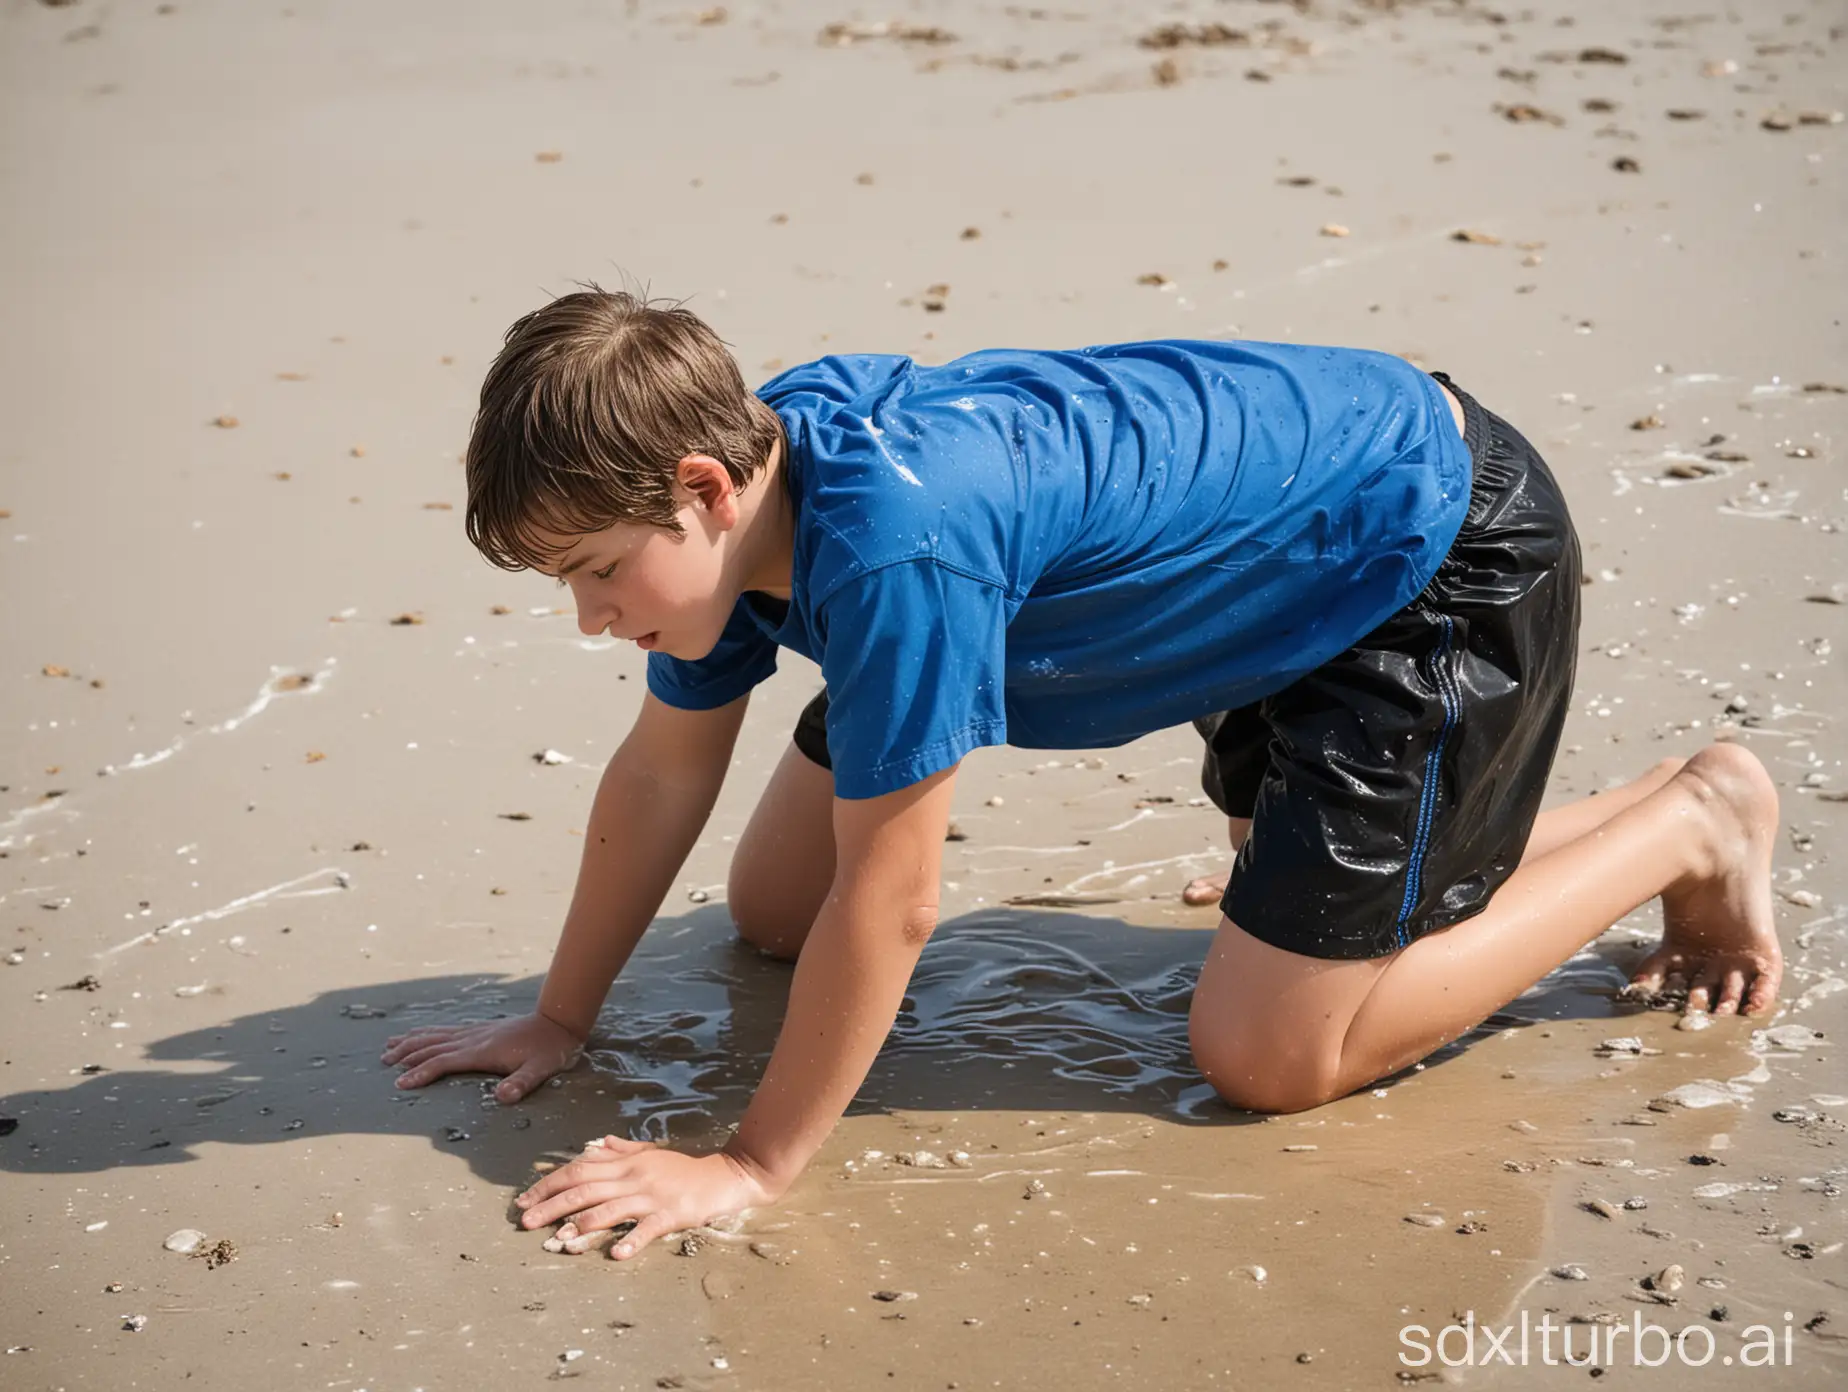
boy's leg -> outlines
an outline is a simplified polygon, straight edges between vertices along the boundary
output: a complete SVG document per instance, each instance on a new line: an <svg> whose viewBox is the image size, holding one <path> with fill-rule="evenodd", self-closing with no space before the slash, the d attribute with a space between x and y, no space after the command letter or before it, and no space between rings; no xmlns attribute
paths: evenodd
<svg viewBox="0 0 1848 1392"><path fill-rule="evenodd" d="M826 706L823 695L804 712L793 742L786 750L739 841L728 880L728 908L742 938L771 956L794 961L832 885L836 862L832 823L834 787L831 770L816 757L825 758L825 736L822 732Z"/></svg>
<svg viewBox="0 0 1848 1392"><path fill-rule="evenodd" d="M1521 858L1523 865L1588 834L1666 785L1690 760L1676 757L1660 761L1643 775L1617 788L1582 798L1540 814L1536 819Z"/></svg>
<svg viewBox="0 0 1848 1392"><path fill-rule="evenodd" d="M1662 759L1645 774L1627 784L1539 814L1522 855L1523 864L1584 835L1665 785L1688 762L1683 758ZM1229 871L1190 880L1183 889L1182 900L1193 907L1217 903L1223 898L1229 879ZM1250 818L1228 818L1230 849L1235 856L1250 832Z"/></svg>
<svg viewBox="0 0 1848 1392"><path fill-rule="evenodd" d="M1689 981L1691 1007L1760 1012L1774 1001L1783 967L1772 920L1770 865L1777 824L1776 791L1756 758L1738 746L1717 745L1699 754L1669 781L1594 829L1523 863L1479 915L1378 959L1325 960L1284 951L1224 920L1199 980L1189 1023L1195 1059L1217 1090L1237 1106L1284 1112L1315 1106L1405 1067L1466 1031L1519 994L1618 919L1657 894L1665 895L1665 941L1637 974L1648 985L1673 972Z"/></svg>
<svg viewBox="0 0 1848 1392"><path fill-rule="evenodd" d="M1528 440L1459 391L1473 466L1469 511L1440 569L1419 598L1345 652L1260 703L1267 767L1244 806L1245 780L1227 786L1222 810L1254 815L1222 905L1225 918L1196 992L1191 1021L1197 1061L1223 1095L1245 1106L1277 1110L1311 1106L1404 1066L1475 1025L1630 910L1663 893L1669 937L1640 977L1673 966L1695 974L1697 1009L1716 988L1727 1007L1768 1005L1782 967L1770 925L1769 860L1776 796L1755 758L1732 746L1706 751L1684 769L1538 817L1538 806L1568 711L1578 635L1580 549L1556 481ZM1209 735L1209 770L1228 757Z"/></svg>

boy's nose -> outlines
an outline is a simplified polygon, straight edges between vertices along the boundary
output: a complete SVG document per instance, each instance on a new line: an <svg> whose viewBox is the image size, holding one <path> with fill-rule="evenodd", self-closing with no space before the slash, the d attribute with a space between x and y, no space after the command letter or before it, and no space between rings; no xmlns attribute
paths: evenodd
<svg viewBox="0 0 1848 1392"><path fill-rule="evenodd" d="M578 609L578 620L580 632L589 637L594 637L603 633L612 623L616 616L615 612L606 606L580 602Z"/></svg>

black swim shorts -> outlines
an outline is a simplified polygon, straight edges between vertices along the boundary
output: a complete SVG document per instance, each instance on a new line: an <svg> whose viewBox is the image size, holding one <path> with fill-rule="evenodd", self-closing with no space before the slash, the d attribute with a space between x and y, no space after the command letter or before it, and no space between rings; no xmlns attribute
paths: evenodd
<svg viewBox="0 0 1848 1392"><path fill-rule="evenodd" d="M1439 373L1461 402L1473 468L1470 508L1446 559L1420 596L1349 649L1269 698L1194 722L1207 741L1202 787L1221 812L1253 821L1239 854L1221 908L1241 929L1278 948L1323 959L1377 958L1479 913L1518 865L1537 813L1568 709L1575 668L1580 604L1580 547L1558 485L1533 445ZM793 742L811 761L828 768L825 691L801 712Z"/></svg>
<svg viewBox="0 0 1848 1392"><path fill-rule="evenodd" d="M1207 742L1203 789L1224 813L1253 820L1221 905L1227 917L1247 933L1287 951L1325 959L1378 958L1481 912L1520 861L1539 808L1568 709L1576 662L1581 564L1578 540L1559 487L1540 455L1520 433L1437 373L1461 402L1474 470L1467 519L1437 573L1418 597L1347 651L1259 703L1196 721Z"/></svg>

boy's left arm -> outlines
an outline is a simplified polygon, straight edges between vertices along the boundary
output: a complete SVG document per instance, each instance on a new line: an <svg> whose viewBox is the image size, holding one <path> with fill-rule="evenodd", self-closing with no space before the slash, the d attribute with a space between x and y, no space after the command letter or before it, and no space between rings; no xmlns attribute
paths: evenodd
<svg viewBox="0 0 1848 1392"><path fill-rule="evenodd" d="M630 1257L660 1235L780 1198L819 1149L863 1082L894 1022L921 949L937 924L941 859L955 777L954 767L879 798L834 802L837 876L809 934L794 974L785 1019L762 1081L733 1139L716 1155L697 1157L613 1137L540 1180L518 1199L526 1228L572 1217L559 1234L575 1250L588 1245L589 1234L634 1218L638 1224L612 1251L619 1258Z"/></svg>

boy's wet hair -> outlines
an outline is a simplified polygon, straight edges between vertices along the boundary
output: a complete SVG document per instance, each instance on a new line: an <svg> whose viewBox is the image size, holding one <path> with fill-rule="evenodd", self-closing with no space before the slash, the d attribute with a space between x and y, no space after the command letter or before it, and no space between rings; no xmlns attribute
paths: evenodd
<svg viewBox="0 0 1848 1392"><path fill-rule="evenodd" d="M747 389L726 344L697 316L676 302L604 290L591 282L514 322L484 382L465 458L468 496L465 528L470 541L495 565L511 571L541 565L562 552L536 534L539 529L574 536L624 522L657 526L681 535L673 489L678 462L689 454L707 454L725 466L736 488L743 490L783 434L779 418Z"/></svg>

